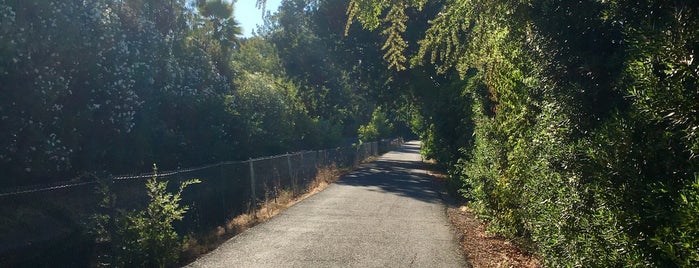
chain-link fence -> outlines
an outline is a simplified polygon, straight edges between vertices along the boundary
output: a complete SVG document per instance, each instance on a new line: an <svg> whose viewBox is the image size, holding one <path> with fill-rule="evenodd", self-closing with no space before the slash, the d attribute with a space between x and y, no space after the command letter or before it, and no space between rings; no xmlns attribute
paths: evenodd
<svg viewBox="0 0 699 268"><path fill-rule="evenodd" d="M296 191L307 189L321 167L333 165L340 167L352 167L369 158L402 146L402 138L365 143L355 146L313 151L307 151L241 161L231 161L194 168L162 172L158 172L158 181L168 181L168 189L174 192L181 182L197 178L202 182L191 186L184 191L181 203L190 207L183 221L176 223L178 233L203 233L223 224L228 220L257 206L268 198L274 198L283 189L292 189ZM75 263L70 258L82 255L79 251L89 251L78 238L91 215L98 211L102 196L96 191L97 181L79 181L38 187L27 187L0 192L0 266L12 264L20 260L30 260L33 254L41 254L42 258L51 258L63 263ZM146 179L152 177L153 173L113 177L108 181L112 193L116 195L116 207L127 210L143 208L147 205L148 199L144 185Z"/></svg>

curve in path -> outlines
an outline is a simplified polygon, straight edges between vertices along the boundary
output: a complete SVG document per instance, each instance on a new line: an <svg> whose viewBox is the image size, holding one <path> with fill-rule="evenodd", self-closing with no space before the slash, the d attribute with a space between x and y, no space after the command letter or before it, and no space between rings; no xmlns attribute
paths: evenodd
<svg viewBox="0 0 699 268"><path fill-rule="evenodd" d="M439 189L425 173L419 153L420 142L409 142L397 151L389 152L373 162L363 165L323 191L295 205L266 222L250 229L226 242L215 250L192 263L188 267L463 267L467 267L445 213L445 207L440 196Z"/></svg>

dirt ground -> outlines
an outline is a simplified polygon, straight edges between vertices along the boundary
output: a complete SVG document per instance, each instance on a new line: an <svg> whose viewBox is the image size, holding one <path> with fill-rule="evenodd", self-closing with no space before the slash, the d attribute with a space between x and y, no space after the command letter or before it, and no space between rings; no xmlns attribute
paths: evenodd
<svg viewBox="0 0 699 268"><path fill-rule="evenodd" d="M468 262L475 268L488 267L526 267L528 268L541 267L537 259L518 248L517 246L506 239L486 232L486 227L480 220L476 218L474 213L467 206L453 207L447 209L448 216L460 237L460 243Z"/></svg>
<svg viewBox="0 0 699 268"><path fill-rule="evenodd" d="M445 197L449 204L446 212L458 236L464 255L468 262L473 268L512 267L538 268L543 266L535 257L521 249L514 243L500 236L487 232L485 223L478 219L475 213L471 209L464 205L464 200L460 200L454 195L458 195L456 189L448 189L454 185L448 186L448 176L438 169L434 160L422 160L427 166L427 173L446 189L450 193L445 193Z"/></svg>

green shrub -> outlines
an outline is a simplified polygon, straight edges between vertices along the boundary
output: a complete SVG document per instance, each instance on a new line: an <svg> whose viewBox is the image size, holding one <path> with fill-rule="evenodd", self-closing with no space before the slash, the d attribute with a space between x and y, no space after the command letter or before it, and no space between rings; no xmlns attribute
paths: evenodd
<svg viewBox="0 0 699 268"><path fill-rule="evenodd" d="M652 240L657 246L657 247L671 258L673 262L683 267L695 267L699 266L699 173L695 173L695 180L684 189L680 191L679 195L674 200L677 205L672 209L674 216L671 220L661 227L657 234Z"/></svg>
<svg viewBox="0 0 699 268"><path fill-rule="evenodd" d="M383 112L381 107L377 107L372 114L371 120L365 125L361 125L358 130L358 136L361 141L374 141L383 138L388 138L391 134L393 128L393 124L389 121L384 111Z"/></svg>
<svg viewBox="0 0 699 268"><path fill-rule="evenodd" d="M98 261L103 265L113 265L119 267L165 267L177 263L182 247L182 240L174 230L173 223L182 220L189 207L180 205L182 192L189 185L199 183L197 179L185 181L181 183L177 192L171 193L167 192L167 182L157 181L157 169L154 165L154 176L145 183L150 204L143 210L126 212L116 209L115 204L116 196L110 192L108 186L103 184L100 189L104 196L101 206L106 209L107 214L98 214L93 217L92 231L98 243L104 247Z"/></svg>

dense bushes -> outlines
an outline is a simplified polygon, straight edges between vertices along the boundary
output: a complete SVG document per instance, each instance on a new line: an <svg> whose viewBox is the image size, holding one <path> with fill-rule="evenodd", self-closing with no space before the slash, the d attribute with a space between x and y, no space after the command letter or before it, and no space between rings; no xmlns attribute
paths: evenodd
<svg viewBox="0 0 699 268"><path fill-rule="evenodd" d="M389 121L385 112L383 112L381 107L377 107L372 114L371 120L365 125L360 125L358 132L358 136L361 141L371 141L388 138L393 130L393 124Z"/></svg>
<svg viewBox="0 0 699 268"><path fill-rule="evenodd" d="M4 19L2 30L2 63L0 109L2 116L2 186L43 182L74 175L79 171L109 170L119 172L132 171L134 167L147 167L152 164L154 155L167 156L162 162L168 167L200 161L201 151L208 149L191 142L202 137L217 137L221 131L220 125L210 123L226 116L222 107L221 94L232 89L228 81L211 63L211 56L189 41L188 33L195 30L186 24L194 15L182 5L168 5L153 3L146 5L136 1L11 1L0 4ZM192 157L184 155L183 151L197 151Z"/></svg>
<svg viewBox="0 0 699 268"><path fill-rule="evenodd" d="M374 101L366 97L373 79L353 79L359 76L371 77L360 65L366 66L371 62L357 60L362 54L334 53L340 50L352 50L354 46L348 43L338 44L334 38L338 35L317 25L314 21L335 18L331 10L344 10L344 4L337 2L321 2L312 7L304 1L286 1L277 15L268 17L263 37L239 39L240 29L232 16L232 5L225 1L153 0L91 0L83 1L0 1L0 150L0 187L38 184L74 178L90 172L127 173L145 172L155 161L165 170L296 150L336 146L347 137L354 137L361 120L369 117L372 111L359 105L365 103L372 108Z"/></svg>
<svg viewBox="0 0 699 268"><path fill-rule="evenodd" d="M518 237L530 244L548 266L696 266L699 262L697 198L696 183L699 167L696 156L699 64L693 59L699 47L699 5L683 1L443 1L441 10L424 33L399 30L413 10L397 11L402 6L352 1L350 13L369 27L379 27L378 21L387 21L385 31L390 41L423 33L419 49L411 61L434 67L440 73L459 72L465 84L441 80L440 76L430 74L432 95L443 103L456 102L472 111L465 112L442 105L448 114L426 117L422 135L430 155L449 162L452 172L463 180L465 195L472 200L471 205L490 221L493 229L509 237ZM434 101L420 97L422 114L433 109ZM422 1L405 1L406 6L427 8ZM409 61L393 57L392 66L402 66ZM389 55L406 48L387 45ZM462 129L454 132L455 127L442 128L438 125L458 126ZM409 95L421 91L411 88Z"/></svg>

